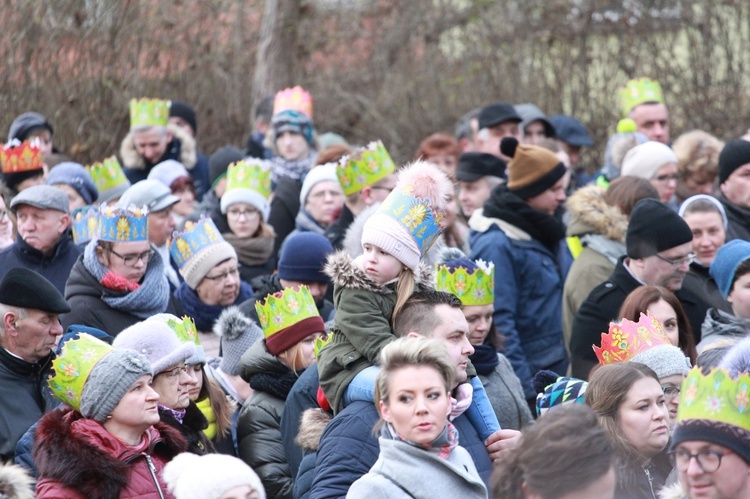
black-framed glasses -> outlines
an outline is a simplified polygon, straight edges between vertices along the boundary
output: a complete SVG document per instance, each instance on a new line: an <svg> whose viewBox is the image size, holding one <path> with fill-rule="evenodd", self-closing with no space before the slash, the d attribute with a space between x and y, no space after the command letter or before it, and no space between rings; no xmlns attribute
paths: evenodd
<svg viewBox="0 0 750 499"><path fill-rule="evenodd" d="M682 449L678 449L669 453L671 459L673 464L680 472L684 472L688 469L691 459L695 458L698 465L704 473L713 473L720 467L722 458L728 454L732 454L732 451L726 450L722 452L708 449L703 449L694 454Z"/></svg>
<svg viewBox="0 0 750 499"><path fill-rule="evenodd" d="M236 267L225 272L214 276L207 275L203 278L213 281L224 281L229 275L235 276L239 274L239 269Z"/></svg>
<svg viewBox="0 0 750 499"><path fill-rule="evenodd" d="M126 266L134 266L138 260L142 260L145 265L153 256L156 250L151 249L142 253L133 255L121 255L113 250L114 249L109 249L109 252L120 258Z"/></svg>
<svg viewBox="0 0 750 499"><path fill-rule="evenodd" d="M670 259L662 256L657 253L655 256L664 262L668 263L674 267L678 267L685 263L690 264L695 260L696 256L696 252L692 252L682 258L676 259Z"/></svg>
<svg viewBox="0 0 750 499"><path fill-rule="evenodd" d="M182 365L174 368L170 370L162 372L161 374L165 374L172 382L179 377L182 373L187 373L188 369L186 365Z"/></svg>
<svg viewBox="0 0 750 499"><path fill-rule="evenodd" d="M662 387L663 395L664 393L665 398L671 400L679 396L680 392L680 388L669 386L665 387Z"/></svg>

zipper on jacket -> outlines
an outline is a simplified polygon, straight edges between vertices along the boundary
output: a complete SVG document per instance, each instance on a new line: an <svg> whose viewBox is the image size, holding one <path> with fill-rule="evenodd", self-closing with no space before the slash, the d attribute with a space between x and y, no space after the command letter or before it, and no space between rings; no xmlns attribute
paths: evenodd
<svg viewBox="0 0 750 499"><path fill-rule="evenodd" d="M159 483L156 474L156 468L148 454L143 454L145 458L157 491L160 499L165 499L163 494Z"/></svg>
<svg viewBox="0 0 750 499"><path fill-rule="evenodd" d="M648 467L643 467L643 469L648 479L651 492L653 499L657 499L653 488L653 480L652 476L650 472L650 466Z"/></svg>

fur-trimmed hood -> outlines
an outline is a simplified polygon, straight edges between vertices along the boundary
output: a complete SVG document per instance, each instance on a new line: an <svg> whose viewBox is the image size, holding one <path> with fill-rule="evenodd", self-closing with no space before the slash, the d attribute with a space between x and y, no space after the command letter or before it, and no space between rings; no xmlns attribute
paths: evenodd
<svg viewBox="0 0 750 499"><path fill-rule="evenodd" d="M295 443L301 448L306 451L317 451L321 437L327 425L332 419L331 415L321 409L309 409L303 412L300 422L298 433L295 439Z"/></svg>
<svg viewBox="0 0 750 499"><path fill-rule="evenodd" d="M191 170L197 163L197 155L196 142L188 133L176 126L172 125L167 126L168 131L172 133L173 137L180 142L180 156L177 160L184 165L186 169ZM132 136L132 132L129 132L122 141L120 151L120 155L123 161L123 167L142 170L146 169L146 160L136 151Z"/></svg>
<svg viewBox="0 0 750 499"><path fill-rule="evenodd" d="M328 256L327 262L322 271L331 278L333 284L338 286L369 291L381 294L390 294L394 292L390 287L376 283L371 277L366 274L359 264L358 258L353 259L344 249ZM434 288L433 268L421 261L414 278L415 284L426 288Z"/></svg>
<svg viewBox="0 0 750 499"><path fill-rule="evenodd" d="M571 216L567 231L567 236L581 236L587 234L599 234L616 241L624 243L627 230L628 220L619 208L608 204L604 201L603 196L605 191L597 185L588 185L577 190L567 201L567 208Z"/></svg>
<svg viewBox="0 0 750 499"><path fill-rule="evenodd" d="M4 464L0 464L0 497L5 497L15 499L33 499L36 497L33 489L34 485L34 481L28 474L23 467L9 463Z"/></svg>
<svg viewBox="0 0 750 499"><path fill-rule="evenodd" d="M683 492L679 482L670 486L665 486L659 493L659 499L686 499L687 497Z"/></svg>

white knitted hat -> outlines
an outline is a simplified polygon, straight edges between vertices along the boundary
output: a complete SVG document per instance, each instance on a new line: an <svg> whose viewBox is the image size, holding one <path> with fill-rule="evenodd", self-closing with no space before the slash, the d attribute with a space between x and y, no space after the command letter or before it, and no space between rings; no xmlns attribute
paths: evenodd
<svg viewBox="0 0 750 499"><path fill-rule="evenodd" d="M220 499L227 491L239 486L248 485L259 494L260 499L266 499L265 489L256 473L240 459L228 455L218 454L209 454L201 456L189 453L181 453L165 466L163 473L163 478L167 483L169 491L178 499Z"/></svg>
<svg viewBox="0 0 750 499"><path fill-rule="evenodd" d="M652 179L660 167L670 163L679 164L678 159L671 148L659 142L651 141L638 145L629 150L622 162L621 171L621 176L634 176L646 179Z"/></svg>

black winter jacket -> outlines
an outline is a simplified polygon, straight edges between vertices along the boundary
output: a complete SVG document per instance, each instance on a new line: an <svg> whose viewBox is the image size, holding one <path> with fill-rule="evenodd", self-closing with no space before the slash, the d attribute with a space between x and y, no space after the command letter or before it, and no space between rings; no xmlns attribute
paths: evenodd
<svg viewBox="0 0 750 499"><path fill-rule="evenodd" d="M40 274L51 282L58 290L60 294L64 293L66 282L78 257L82 253L82 249L74 244L66 232L61 238L51 254L47 256L40 251L32 247L19 237L14 244L0 251L0 280L10 270L17 267L26 268Z"/></svg>

